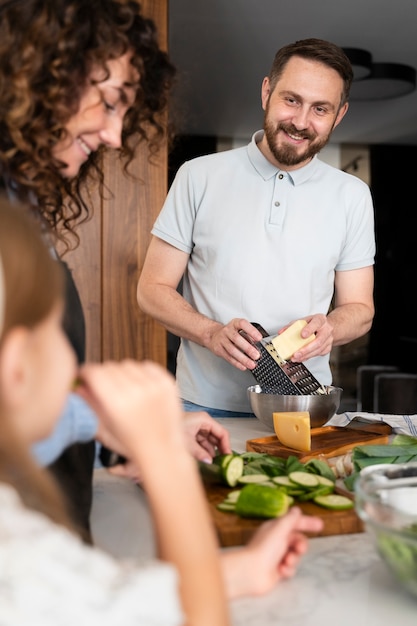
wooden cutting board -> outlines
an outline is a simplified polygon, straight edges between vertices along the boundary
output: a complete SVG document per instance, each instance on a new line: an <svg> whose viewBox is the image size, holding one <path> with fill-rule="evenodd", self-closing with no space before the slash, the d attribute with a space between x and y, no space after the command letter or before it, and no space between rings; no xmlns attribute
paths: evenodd
<svg viewBox="0 0 417 626"><path fill-rule="evenodd" d="M255 439L247 440L246 445L246 450L255 452L266 453L275 456L286 458L291 455L295 456L304 462L312 458L329 458L345 454L355 446L364 445L385 444L389 441L390 426L383 423L371 426L372 430L367 430L363 427L359 428L349 427L327 426L311 429L311 449L308 453L283 446L275 435Z"/></svg>
<svg viewBox="0 0 417 626"><path fill-rule="evenodd" d="M227 513L217 510L216 505L221 502L232 489L218 485L205 485L210 511L217 533L221 547L228 547L246 544L263 520L255 519L243 519L233 513ZM296 503L307 514L319 516L323 520L324 526L322 531L314 536L324 536L355 533L363 531L363 525L353 509L345 511L331 511L318 506L311 502ZM344 490L342 495L347 495Z"/></svg>

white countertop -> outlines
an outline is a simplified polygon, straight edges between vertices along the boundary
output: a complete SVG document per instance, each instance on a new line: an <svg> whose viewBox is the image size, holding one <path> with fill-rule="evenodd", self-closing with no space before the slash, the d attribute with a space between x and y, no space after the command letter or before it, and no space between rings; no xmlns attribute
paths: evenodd
<svg viewBox="0 0 417 626"><path fill-rule="evenodd" d="M269 594L260 598L248 598L233 602L231 606L234 626L351 626L415 626L417 622L417 600L408 595L400 589L373 548L373 544L366 533L348 535L312 538L309 543L310 547L293 579L281 583ZM128 481L113 477L104 470L95 470L92 517L92 527L96 544L118 557L147 557L154 554L154 541L151 522L144 494L139 487ZM229 418L218 420L230 431L232 448L239 452L245 451L246 440L274 434L257 419Z"/></svg>

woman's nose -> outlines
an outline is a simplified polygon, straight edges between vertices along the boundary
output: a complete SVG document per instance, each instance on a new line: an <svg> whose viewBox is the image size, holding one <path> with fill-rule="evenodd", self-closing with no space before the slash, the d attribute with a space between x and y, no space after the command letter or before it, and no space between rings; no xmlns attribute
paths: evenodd
<svg viewBox="0 0 417 626"><path fill-rule="evenodd" d="M123 120L117 115L107 118L106 123L99 133L100 139L102 143L110 147L115 148L120 148L122 144L122 130Z"/></svg>

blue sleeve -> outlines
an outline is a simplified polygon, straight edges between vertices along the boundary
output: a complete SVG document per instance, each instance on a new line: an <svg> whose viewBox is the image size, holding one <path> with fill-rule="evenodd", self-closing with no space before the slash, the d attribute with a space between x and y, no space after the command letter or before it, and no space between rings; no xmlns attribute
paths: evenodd
<svg viewBox="0 0 417 626"><path fill-rule="evenodd" d="M44 466L50 464L60 456L64 449L76 442L85 442L93 440L97 432L98 424L98 418L87 403L79 396L74 393L70 393L65 408L58 421L52 434L46 439L36 443L32 447L32 453L40 464Z"/></svg>

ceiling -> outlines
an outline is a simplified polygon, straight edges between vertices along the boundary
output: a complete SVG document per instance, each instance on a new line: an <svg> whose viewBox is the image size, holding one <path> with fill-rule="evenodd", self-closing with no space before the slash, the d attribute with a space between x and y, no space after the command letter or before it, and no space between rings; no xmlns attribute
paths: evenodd
<svg viewBox="0 0 417 626"><path fill-rule="evenodd" d="M240 140L249 138L255 130L262 127L263 115L260 100L260 91L263 78L268 74L275 53L281 46L299 39L314 37L330 40L343 47L368 49L372 54L374 62L404 63L417 69L416 0L294 0L169 0L169 53L179 72L179 82L176 92L177 109L181 115L179 122L182 134L210 135ZM351 102L347 115L332 135L331 143L417 145L417 90L411 94L394 99L374 102Z"/></svg>

